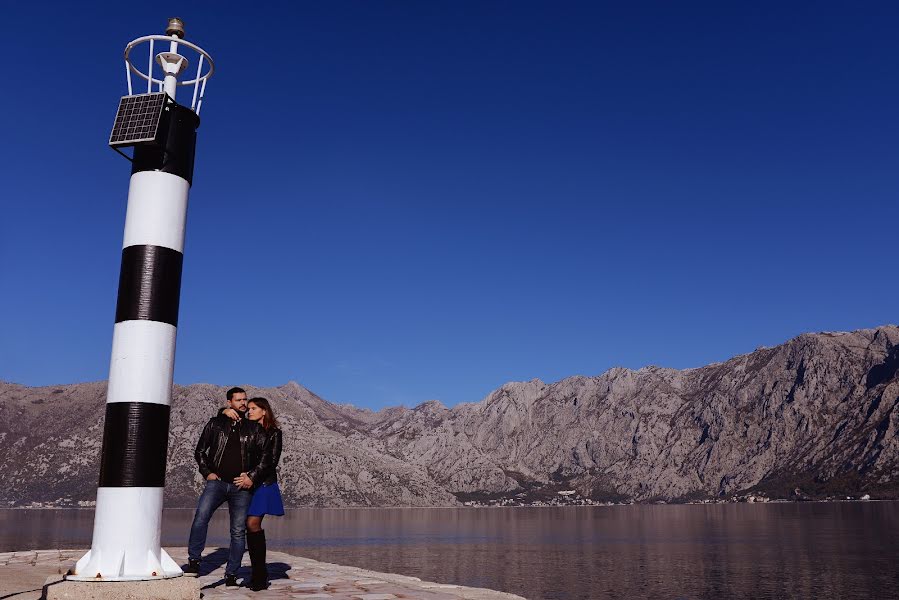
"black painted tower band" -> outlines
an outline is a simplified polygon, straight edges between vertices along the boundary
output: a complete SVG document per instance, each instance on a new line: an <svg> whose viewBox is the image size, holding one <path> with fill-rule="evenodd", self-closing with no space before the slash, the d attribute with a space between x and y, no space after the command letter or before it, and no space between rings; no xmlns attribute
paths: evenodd
<svg viewBox="0 0 899 600"><path fill-rule="evenodd" d="M183 258L183 253L162 246L146 245L136 245L123 248L115 323L131 320L150 320L177 326Z"/></svg>
<svg viewBox="0 0 899 600"><path fill-rule="evenodd" d="M107 404L106 409L99 487L163 487L165 483L166 464L170 409L169 405L141 402L116 402Z"/></svg>

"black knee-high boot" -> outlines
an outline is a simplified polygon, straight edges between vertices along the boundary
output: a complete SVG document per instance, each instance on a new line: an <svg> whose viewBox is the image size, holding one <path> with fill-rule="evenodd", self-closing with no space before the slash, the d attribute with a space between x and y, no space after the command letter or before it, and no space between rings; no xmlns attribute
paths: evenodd
<svg viewBox="0 0 899 600"><path fill-rule="evenodd" d="M250 587L254 591L259 591L268 588L268 574L266 564L266 542L264 529L257 532L252 532L248 531L246 535L248 550L250 557L252 574Z"/></svg>

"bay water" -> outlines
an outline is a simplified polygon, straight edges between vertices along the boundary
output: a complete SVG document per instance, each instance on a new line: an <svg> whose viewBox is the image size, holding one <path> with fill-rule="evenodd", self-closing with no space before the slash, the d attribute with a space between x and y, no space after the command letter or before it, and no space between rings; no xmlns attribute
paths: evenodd
<svg viewBox="0 0 899 600"><path fill-rule="evenodd" d="M414 576L427 580L508 591L536 600L594 600L636 598L707 599L732 598L758 599L793 598L840 599L899 598L899 502L848 502L844 503L804 503L511 508L289 509L286 517L267 517L264 523L270 548L319 560ZM94 511L62 509L1 509L0 514L0 551L90 547ZM163 546L186 546L193 510L165 509ZM228 545L226 506L221 507L211 524L207 552Z"/></svg>

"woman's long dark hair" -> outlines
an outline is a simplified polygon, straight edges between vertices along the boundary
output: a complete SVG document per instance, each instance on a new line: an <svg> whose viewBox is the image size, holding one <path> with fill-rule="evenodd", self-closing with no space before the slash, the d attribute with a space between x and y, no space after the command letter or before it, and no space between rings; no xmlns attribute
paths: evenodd
<svg viewBox="0 0 899 600"><path fill-rule="evenodd" d="M268 430L272 428L278 428L279 424L268 400L262 397L255 397L248 400L248 404L253 403L265 411L265 413L260 423L264 429Z"/></svg>

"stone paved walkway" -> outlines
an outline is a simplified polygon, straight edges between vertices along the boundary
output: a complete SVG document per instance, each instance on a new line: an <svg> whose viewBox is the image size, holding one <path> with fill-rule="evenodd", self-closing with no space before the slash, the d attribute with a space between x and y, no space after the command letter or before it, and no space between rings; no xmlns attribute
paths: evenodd
<svg viewBox="0 0 899 600"><path fill-rule="evenodd" d="M521 596L490 590L427 582L414 577L370 571L354 567L331 564L278 552L269 552L267 557L270 573L271 585L269 589L255 593L247 588L225 588L223 578L226 549L218 549L205 557L200 576L203 599L225 599L266 600L270 599L347 600L524 600ZM0 600L40 600L46 578L63 575L86 550L40 550L4 553L0 553ZM181 564L186 563L186 548L166 548L172 558ZM249 568L245 566L240 572L241 576L249 577Z"/></svg>

